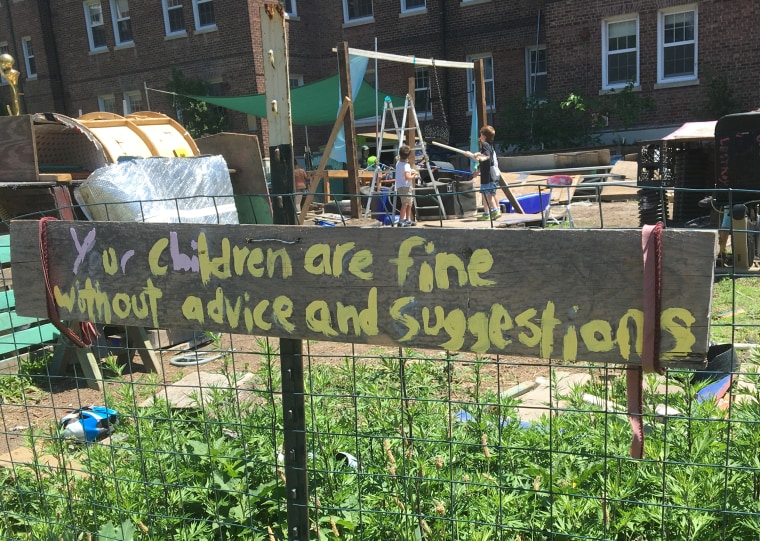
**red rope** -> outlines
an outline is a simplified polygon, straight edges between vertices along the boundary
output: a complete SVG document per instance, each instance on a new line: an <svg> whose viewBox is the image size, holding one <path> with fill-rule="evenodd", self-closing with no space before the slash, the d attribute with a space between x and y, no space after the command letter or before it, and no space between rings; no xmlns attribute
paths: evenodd
<svg viewBox="0 0 760 541"><path fill-rule="evenodd" d="M75 333L72 329L62 323L59 316L49 276L48 240L47 225L49 221L58 220L53 217L44 217L39 220L39 235L40 255L46 291L46 305L48 318L55 327L67 338L77 346L81 348L90 347L98 336L98 331L92 323L88 322L79 322L81 337Z"/></svg>
<svg viewBox="0 0 760 541"><path fill-rule="evenodd" d="M626 390L629 419L633 433L630 454L633 458L643 458L644 435L642 414L643 406L643 372L663 373L660 363L659 355L661 334L660 329L662 285L662 238L663 222L658 222L655 226L645 225L642 230L643 276L643 307L644 317L642 363L640 367L628 368L626 376Z"/></svg>

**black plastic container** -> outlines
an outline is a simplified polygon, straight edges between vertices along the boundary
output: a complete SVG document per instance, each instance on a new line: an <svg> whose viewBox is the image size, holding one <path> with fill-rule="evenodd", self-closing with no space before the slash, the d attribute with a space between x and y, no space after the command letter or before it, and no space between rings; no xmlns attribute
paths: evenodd
<svg viewBox="0 0 760 541"><path fill-rule="evenodd" d="M735 349L732 344L718 344L710 347L707 353L707 365L703 370L696 371L692 377L692 382L711 380L717 381L729 374L739 370L740 364Z"/></svg>

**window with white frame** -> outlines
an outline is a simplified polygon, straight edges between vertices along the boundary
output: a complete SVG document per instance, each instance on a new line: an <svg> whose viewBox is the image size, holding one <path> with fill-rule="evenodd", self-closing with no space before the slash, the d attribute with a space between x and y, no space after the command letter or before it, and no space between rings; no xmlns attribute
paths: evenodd
<svg viewBox="0 0 760 541"><path fill-rule="evenodd" d="M144 110L143 105L143 97L141 91L128 91L124 93L124 99L126 103L126 109L123 113L128 114Z"/></svg>
<svg viewBox="0 0 760 541"><path fill-rule="evenodd" d="M402 13L408 11L421 10L426 8L426 0L401 0L401 9Z"/></svg>
<svg viewBox="0 0 760 541"><path fill-rule="evenodd" d="M298 75L290 74L289 77L289 85L291 89L303 86L304 83L302 75Z"/></svg>
<svg viewBox="0 0 760 541"><path fill-rule="evenodd" d="M106 49L106 36L101 3L97 1L95 2L88 2L84 3L85 22L86 21L90 51L96 51Z"/></svg>
<svg viewBox="0 0 760 541"><path fill-rule="evenodd" d="M193 7L195 23L196 30L213 28L216 26L214 10L213 0L193 0Z"/></svg>
<svg viewBox="0 0 760 541"><path fill-rule="evenodd" d="M417 67L415 70L415 110L418 115L421 113L427 114L432 112L431 91L428 67Z"/></svg>
<svg viewBox="0 0 760 541"><path fill-rule="evenodd" d="M537 47L530 47L526 49L526 97L540 101L547 100L547 55L545 46L539 46Z"/></svg>
<svg viewBox="0 0 760 541"><path fill-rule="evenodd" d="M611 89L622 88L630 84L638 87L639 81L639 29L638 16L630 16L606 20L602 24L602 48L603 54L602 73L603 89Z"/></svg>
<svg viewBox="0 0 760 541"><path fill-rule="evenodd" d="M183 11L183 5L182 0L162 0L164 18L165 34L168 36L182 34L186 33Z"/></svg>
<svg viewBox="0 0 760 541"><path fill-rule="evenodd" d="M26 75L28 79L35 79L37 76L37 70L35 57L31 39L31 37L22 37L22 45L26 71Z"/></svg>
<svg viewBox="0 0 760 541"><path fill-rule="evenodd" d="M107 94L98 96L98 105L99 111L105 112L116 113L116 102L114 94Z"/></svg>
<svg viewBox="0 0 760 541"><path fill-rule="evenodd" d="M658 82L662 83L695 80L697 76L697 55L698 35L697 30L698 16L696 5L690 5L661 10L658 14Z"/></svg>
<svg viewBox="0 0 760 541"><path fill-rule="evenodd" d="M343 0L344 20L346 23L365 19L369 19L373 17L373 0Z"/></svg>
<svg viewBox="0 0 760 541"><path fill-rule="evenodd" d="M296 0L284 0L284 8L287 15L293 17L297 17L297 11Z"/></svg>
<svg viewBox="0 0 760 541"><path fill-rule="evenodd" d="M487 110L495 110L495 104L494 74L493 67L493 57L489 54L487 55L478 55L468 56L466 60L474 62L479 59L483 59L485 86L486 102ZM468 112L474 109L476 97L474 71L467 69L468 101Z"/></svg>
<svg viewBox="0 0 760 541"><path fill-rule="evenodd" d="M128 0L110 0L113 27L117 45L121 45L133 43L133 40L129 10Z"/></svg>

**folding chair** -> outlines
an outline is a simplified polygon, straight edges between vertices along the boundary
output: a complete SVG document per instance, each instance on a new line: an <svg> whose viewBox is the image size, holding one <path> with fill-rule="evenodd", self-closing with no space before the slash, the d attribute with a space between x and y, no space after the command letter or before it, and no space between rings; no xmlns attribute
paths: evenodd
<svg viewBox="0 0 760 541"><path fill-rule="evenodd" d="M582 176L578 175L572 176L566 175L553 175L547 178L546 183L550 191L549 203L543 213L543 224L544 228L549 222L558 225L565 221L573 228L574 224L571 211L571 205L575 190Z"/></svg>

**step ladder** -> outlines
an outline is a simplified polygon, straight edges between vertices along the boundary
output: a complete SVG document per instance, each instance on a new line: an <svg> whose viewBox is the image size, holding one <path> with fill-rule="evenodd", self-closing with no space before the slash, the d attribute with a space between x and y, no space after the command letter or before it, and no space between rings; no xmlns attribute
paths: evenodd
<svg viewBox="0 0 760 541"><path fill-rule="evenodd" d="M397 151L405 143L407 130L415 130L416 143L412 149L416 157L416 151L421 149L424 169L428 172L428 176L432 184L434 192L432 195L436 205L432 206L419 207L415 202L416 211L437 208L441 219L447 219L445 209L431 168L426 146L421 130L412 97L407 93L404 106L394 106L389 96L384 101L384 107L378 142L378 155L383 147L384 133L392 133L397 137L398 143L396 147ZM370 191L365 212L365 219L369 216L374 198L382 198L382 194L376 191L382 172L380 166L375 167L370 187ZM392 193L391 226L396 211L395 206L395 184ZM412 114L415 121L413 127L408 126L408 120ZM399 123L396 113L402 111L401 123ZM386 126L389 117L392 122L393 126ZM393 169L395 173L395 163Z"/></svg>

